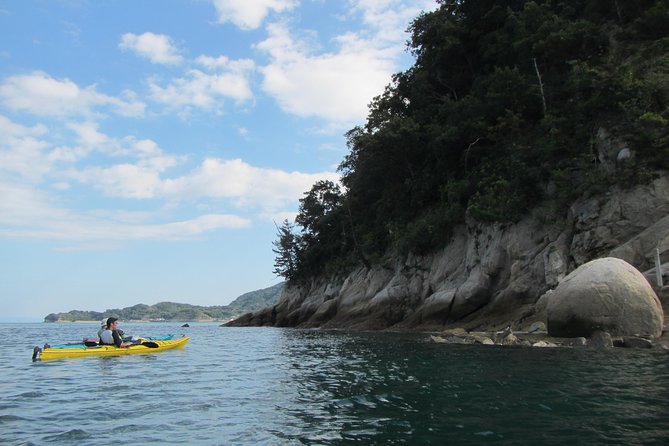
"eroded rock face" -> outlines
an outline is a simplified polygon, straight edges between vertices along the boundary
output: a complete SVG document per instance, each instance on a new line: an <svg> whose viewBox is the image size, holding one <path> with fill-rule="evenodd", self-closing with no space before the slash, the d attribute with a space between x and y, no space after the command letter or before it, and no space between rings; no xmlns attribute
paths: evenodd
<svg viewBox="0 0 669 446"><path fill-rule="evenodd" d="M659 247L663 262L669 261L669 176L665 174L651 184L628 190L612 190L603 195L580 200L572 205L566 217L557 221L530 215L514 225L468 223L455 229L450 243L440 251L428 256L398 257L384 267L358 268L343 277L315 277L307 283L288 285L276 306L239 319L229 325L260 325L360 329L386 329L438 331L457 323L469 329L497 330L515 322L524 327L535 321L545 321L545 303L550 300L550 290L559 285L571 271L592 259L617 256L642 271L654 265L655 249ZM527 316L527 307L536 313L533 319Z"/></svg>
<svg viewBox="0 0 669 446"><path fill-rule="evenodd" d="M594 333L600 331L619 336L646 336L657 337L661 335L664 316L661 305L654 291L641 273L625 261L615 258L601 258L584 264L568 275L558 286L549 298L546 311L548 335L559 337L589 337Z"/></svg>

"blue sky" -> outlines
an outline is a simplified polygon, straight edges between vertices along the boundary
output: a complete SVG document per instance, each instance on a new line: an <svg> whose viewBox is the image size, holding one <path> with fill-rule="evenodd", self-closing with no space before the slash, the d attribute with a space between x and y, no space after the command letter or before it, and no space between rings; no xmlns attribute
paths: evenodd
<svg viewBox="0 0 669 446"><path fill-rule="evenodd" d="M320 179L337 180L336 168L348 151L343 133L366 120L368 102L388 84L392 74L408 68L413 62L406 50L406 28L414 17L437 6L431 0L0 0L0 320L40 320L49 313L73 310L97 310L168 301L205 305L225 305L241 294L280 282L273 273L275 224L294 217L304 192Z"/></svg>

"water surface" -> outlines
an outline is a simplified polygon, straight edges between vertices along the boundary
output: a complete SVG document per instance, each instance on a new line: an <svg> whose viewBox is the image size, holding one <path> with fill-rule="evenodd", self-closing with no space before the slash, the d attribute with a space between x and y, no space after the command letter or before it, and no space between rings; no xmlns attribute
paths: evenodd
<svg viewBox="0 0 669 446"><path fill-rule="evenodd" d="M320 445L370 444L453 445L503 444L516 445L602 444L637 445L669 444L669 355L664 351L512 348L434 344L419 334L354 333L266 328L224 328L214 324L191 324L189 328L166 324L121 324L127 333L146 336L173 333L192 337L185 349L156 354L101 358L96 357L31 363L33 345L71 341L94 334L97 324L0 324L0 445L59 444L94 445L117 443L127 445L161 444Z"/></svg>

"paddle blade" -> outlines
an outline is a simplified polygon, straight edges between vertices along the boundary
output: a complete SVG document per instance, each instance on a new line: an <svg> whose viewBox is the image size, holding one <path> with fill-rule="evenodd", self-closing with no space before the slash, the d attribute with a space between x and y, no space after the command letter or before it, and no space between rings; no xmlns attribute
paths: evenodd
<svg viewBox="0 0 669 446"><path fill-rule="evenodd" d="M144 342L142 342L141 345L142 345L149 348L158 348L159 346L156 342L146 341Z"/></svg>

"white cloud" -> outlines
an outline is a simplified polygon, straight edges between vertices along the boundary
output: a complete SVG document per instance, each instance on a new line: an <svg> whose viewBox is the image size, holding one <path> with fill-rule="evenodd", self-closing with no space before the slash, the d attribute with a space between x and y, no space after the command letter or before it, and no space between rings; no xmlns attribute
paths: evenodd
<svg viewBox="0 0 669 446"><path fill-rule="evenodd" d="M89 186L108 197L123 199L151 199L177 203L194 202L205 199L223 200L235 207L251 212L258 211L263 215L293 207L299 198L318 180L327 179L338 181L338 175L334 172L306 173L255 167L239 159L229 160L209 158L185 175L173 177L168 176L169 169L179 165L188 158L164 153L157 143L150 139L139 139L129 136L119 139L111 137L100 131L97 124L91 122L73 123L67 125L76 135L76 144L72 146L61 146L51 149L48 142L36 140L30 135L43 133L47 130L41 126L30 128L15 124L0 115L0 137L6 137L6 149L0 144L0 159L7 162L0 165L13 174L44 176L48 172L54 180L52 188L64 190L71 187L71 182ZM105 159L89 157L92 152L107 156L106 162L123 157L123 162L102 165ZM27 142L15 137L8 138L12 135L22 135L28 138ZM65 166L54 166L55 162L70 163ZM89 163L79 167L76 163ZM15 161L10 162L11 156L16 157ZM43 155L50 150L47 157Z"/></svg>
<svg viewBox="0 0 669 446"><path fill-rule="evenodd" d="M314 116L328 120L331 126L341 128L358 123L366 118L370 101L376 96L382 94L392 75L401 69L400 59L406 56L404 44L409 36L405 31L413 18L423 11L436 8L435 0L349 0L346 20L362 22L362 28L335 36L329 43L335 48L324 52L308 42L296 39L286 24L273 23L267 27L269 37L255 46L270 55L270 63L260 68L263 78L262 86L265 92L274 97L284 111L303 117Z"/></svg>
<svg viewBox="0 0 669 446"><path fill-rule="evenodd" d="M51 197L47 194L20 182L16 182L4 181L0 176L0 234L8 230L5 226L15 226L21 228L30 227L36 224L43 224L48 221L59 221L63 219L66 212L53 206ZM14 229L18 231L22 229Z"/></svg>
<svg viewBox="0 0 669 446"><path fill-rule="evenodd" d="M241 74L253 71L255 68L255 62L250 59L246 59L232 60L225 56L214 57L202 55L195 59L197 63L210 70L217 70L228 71L232 73L236 73Z"/></svg>
<svg viewBox="0 0 669 446"><path fill-rule="evenodd" d="M107 196L137 199L153 198L157 196L161 185L160 175L172 167L177 165L181 158L165 154L155 141L148 139L139 140L133 137L127 137L117 140L100 133L88 124L73 126L79 133L83 144L92 143L99 143L94 150L116 157L131 158L134 162L126 162L114 164L104 167L90 165L79 170L73 169L68 170L67 174L68 178L90 185L101 191Z"/></svg>
<svg viewBox="0 0 669 446"><path fill-rule="evenodd" d="M120 198L144 198L155 195L162 187L161 173L180 159L165 154L153 140L128 137L117 140L100 132L94 123L69 124L77 137L78 146L51 149L51 143L46 139L49 135L45 126L37 125L30 127L13 122L0 114L0 238L26 238L100 243L144 239L171 240L192 238L211 231L228 228L234 229L250 226L250 220L234 214L210 213L183 218L171 216L169 212L129 212L121 209L99 210L75 210L62 206L63 197L55 194L72 189L72 185L62 179L77 180L88 183ZM104 167L87 166L78 172L74 166L59 170L57 162L82 161L91 151L108 152L112 148L115 155L122 154L135 158L136 164L125 163ZM56 178L49 192L41 188L44 178ZM166 207L176 214L180 210Z"/></svg>
<svg viewBox="0 0 669 446"><path fill-rule="evenodd" d="M94 121L71 122L55 132L43 125L25 126L0 115L0 238L23 238L73 241L78 245L104 246L121 241L146 239L169 240L193 238L211 231L249 227L252 218L276 219L278 215L291 215L297 201L319 179L339 180L335 172L306 173L256 167L239 159L229 160L209 158L186 174L179 176L169 176L167 171L187 158L167 155L154 140L129 136L118 138L106 135ZM123 200L149 200L163 209L158 212L132 212L122 209L71 209L67 207L66 194L78 194L81 187L95 190L121 204ZM53 133L55 138L72 137L72 145L54 145L50 139ZM197 207L200 202L210 204L212 208L235 209L231 212L214 212ZM194 216L188 207L198 209ZM96 203L105 204L105 199L97 199ZM120 157L123 161L108 165ZM63 130L72 131L69 137Z"/></svg>
<svg viewBox="0 0 669 446"><path fill-rule="evenodd" d="M121 49L133 51L140 56L150 60L152 63L161 64L179 64L183 59L178 50L173 44L169 36L147 32L145 33L138 35L131 33L126 33L122 35L119 45Z"/></svg>
<svg viewBox="0 0 669 446"><path fill-rule="evenodd" d="M384 49L379 49L353 35L346 35L339 38L340 49L336 52L314 55L304 52L302 44L293 41L285 27L278 25L268 26L269 38L259 44L258 48L269 53L272 59L272 63L260 69L263 75L263 89L277 100L284 111L303 117L314 116L347 125L364 119L367 114L367 105L372 98L382 92L396 66L392 53Z"/></svg>
<svg viewBox="0 0 669 446"><path fill-rule="evenodd" d="M143 211L131 212L121 209L102 209L79 211L59 206L60 199L29 184L5 180L0 174L0 238L21 238L63 240L82 242L113 242L135 240L174 240L191 238L215 230L244 228L251 224L251 219L230 213L210 213L169 221L169 216L160 216L169 208L168 214L180 212L180 206L174 206L175 201L192 203L201 200L223 200L242 210L254 212L263 219L276 219L295 215L288 211L312 184L321 179L339 180L334 172L310 174L254 167L240 160L207 159L198 167L186 175L172 179L163 179L157 169L127 163L106 167L87 167L71 177L102 191L107 195L123 199L158 199L172 204L159 213ZM60 182L53 185L53 191L68 190L71 184ZM139 145L151 144L139 141Z"/></svg>
<svg viewBox="0 0 669 446"><path fill-rule="evenodd" d="M39 138L45 134L47 130L45 126L39 125L28 127L13 122L4 116L0 115L0 178L5 177L17 178L34 182L39 181L50 169L51 161L45 157L45 152L48 147L48 143Z"/></svg>
<svg viewBox="0 0 669 446"><path fill-rule="evenodd" d="M189 70L184 77L173 79L170 84L164 87L159 85L155 78L149 81L151 96L154 101L162 103L174 108L189 106L205 109L218 109L222 104L221 98L233 98L238 104L253 98L248 77L251 65L239 64L229 71L221 73L209 74L196 69Z"/></svg>
<svg viewBox="0 0 669 446"><path fill-rule="evenodd" d="M70 123L66 125L76 133L78 143L87 148L103 147L108 145L111 139L106 135L98 131L98 124L94 122L88 121L89 122L75 123Z"/></svg>
<svg viewBox="0 0 669 446"><path fill-rule="evenodd" d="M242 29L249 30L258 28L270 11L281 12L289 10L297 6L298 4L297 0L212 0L218 14L218 21L221 23L231 22Z"/></svg>
<svg viewBox="0 0 669 446"><path fill-rule="evenodd" d="M154 166L140 163L136 164L125 163L106 167L90 167L72 174L72 178L101 190L106 196L119 198L175 200L189 202L205 199L218 199L229 200L235 207L248 210L259 210L264 214L290 207L317 181L323 179L338 181L338 175L333 172L323 172L312 174L254 167L239 159L227 160L208 158L186 175L174 178L165 178L161 176L162 171Z"/></svg>
<svg viewBox="0 0 669 446"><path fill-rule="evenodd" d="M150 222L159 216L148 213L129 213L125 211L85 212L78 212L54 205L53 198L43 192L17 184L12 184L0 181L0 238L15 238L61 240L79 242L117 242L139 240L181 240L194 238L209 232L222 229L237 229L250 226L250 221L240 216L229 214L207 214L184 220L164 222Z"/></svg>
<svg viewBox="0 0 669 446"><path fill-rule="evenodd" d="M239 159L225 160L210 158L204 161L200 166L185 176L165 181L163 185L163 192L166 197L173 197L183 199L196 197L227 198L232 199L237 207L259 209L264 213L275 212L295 204L316 181L324 179L339 181L339 176L333 172L323 172L310 174L299 172L288 172L280 170L255 167Z"/></svg>
<svg viewBox="0 0 669 446"><path fill-rule="evenodd" d="M6 78L0 85L0 99L5 106L15 111L25 112L40 116L62 117L73 116L92 116L97 108L109 108L119 115L135 117L142 116L144 112L144 104L133 99L125 100L99 93L95 84L82 88L75 83L68 79L58 80L42 72L36 71L27 75L17 75ZM125 93L126 96L131 97L131 93Z"/></svg>
<svg viewBox="0 0 669 446"><path fill-rule="evenodd" d="M73 145L61 145L52 149L48 155L49 160L56 161L74 163L82 160L94 152L113 158L125 157L137 160L140 166L147 167L160 172L177 164L178 158L170 155L164 154L154 140L146 139L139 140L132 136L128 136L118 139L109 136L99 131L97 123L90 121L66 123L65 127L73 132Z"/></svg>
<svg viewBox="0 0 669 446"><path fill-rule="evenodd" d="M155 169L128 163L124 163L105 167L89 167L79 172L73 173L72 177L82 182L91 184L96 188L103 191L104 194L110 197L132 198L137 199L152 198L156 196L156 192L160 185L160 181L159 172Z"/></svg>
<svg viewBox="0 0 669 446"><path fill-rule="evenodd" d="M393 45L401 44L408 40L408 36L405 32L411 21L423 11L429 11L434 10L437 6L435 0L348 0L352 10L361 13L363 21L369 28L377 42L386 42Z"/></svg>

